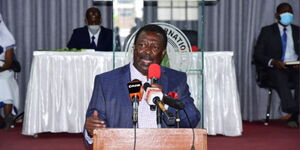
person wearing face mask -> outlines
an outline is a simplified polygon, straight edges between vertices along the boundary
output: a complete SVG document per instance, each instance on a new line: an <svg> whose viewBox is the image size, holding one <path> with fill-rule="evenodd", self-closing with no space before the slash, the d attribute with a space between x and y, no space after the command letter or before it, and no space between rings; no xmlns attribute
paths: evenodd
<svg viewBox="0 0 300 150"><path fill-rule="evenodd" d="M256 43L254 53L254 59L257 65L264 66L266 71L268 75L268 79L270 80L278 94L281 100L281 107L282 111L291 114L291 116L288 120L288 126L294 128L299 128L299 121L298 117L299 111L299 68L299 64L294 65L290 66L290 67L286 65L286 62L299 61L300 39L300 30L299 26L292 24L294 16L292 6L287 3L282 3L277 6L275 17L277 22L271 25L262 28ZM295 91L294 96L292 93L289 84L294 83Z"/></svg>
<svg viewBox="0 0 300 150"><path fill-rule="evenodd" d="M83 27L79 28L73 30L73 33L70 40L67 45L68 48L85 49L93 49L97 51L112 51L113 49L113 34L112 30L101 26L102 21L101 14L100 10L97 8L91 7L93 8L89 8L86 12L86 16L85 21L87 25Z"/></svg>

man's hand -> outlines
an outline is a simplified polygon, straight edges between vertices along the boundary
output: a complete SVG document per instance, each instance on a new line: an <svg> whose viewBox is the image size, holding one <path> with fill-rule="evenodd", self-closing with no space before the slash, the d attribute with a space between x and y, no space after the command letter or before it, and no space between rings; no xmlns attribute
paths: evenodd
<svg viewBox="0 0 300 150"><path fill-rule="evenodd" d="M93 113L93 116L90 117L86 119L85 126L86 129L90 137L91 136L92 138L93 134L94 129L99 128L106 128L106 125L104 121L99 119L98 114L99 113L95 110Z"/></svg>
<svg viewBox="0 0 300 150"><path fill-rule="evenodd" d="M284 62L283 62L279 60L272 60L271 64L276 68L279 69L287 69L289 68L285 66Z"/></svg>

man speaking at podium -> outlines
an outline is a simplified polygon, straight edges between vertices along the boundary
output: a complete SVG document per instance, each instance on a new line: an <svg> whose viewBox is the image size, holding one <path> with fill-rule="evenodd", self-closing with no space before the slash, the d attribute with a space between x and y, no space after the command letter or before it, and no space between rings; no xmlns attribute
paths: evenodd
<svg viewBox="0 0 300 150"><path fill-rule="evenodd" d="M127 83L135 79L139 80L143 84L147 82L151 83L147 77L148 73L148 67L152 64L160 64L166 53L167 41L167 37L165 31L160 26L151 24L140 28L136 35L134 43L134 61L124 66L108 72L98 75L95 77L93 94L87 111L84 134L88 144L92 144L92 140L93 130L97 128L133 128L133 106L129 96ZM178 94L178 98L185 106L184 110L179 110L179 116L180 120L179 127L184 128L196 127L200 119L200 113L195 106L193 98L190 95L189 88L187 84L187 77L185 73L164 67L160 67L160 73L161 71L160 79L157 80L157 84L152 84L152 87L160 87L164 93L175 92ZM144 96L139 103L138 108L138 119L137 128L158 128L156 114L156 110L150 109L150 105L146 101ZM169 126L162 119L161 124L161 128L174 128L175 126ZM168 111L174 114L176 110L173 108L165 105Z"/></svg>

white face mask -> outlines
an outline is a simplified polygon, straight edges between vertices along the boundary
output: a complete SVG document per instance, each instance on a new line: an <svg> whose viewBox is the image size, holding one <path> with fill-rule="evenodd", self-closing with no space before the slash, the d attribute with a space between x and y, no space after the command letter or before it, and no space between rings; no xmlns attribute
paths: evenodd
<svg viewBox="0 0 300 150"><path fill-rule="evenodd" d="M93 34L95 34L99 31L100 27L100 25L88 25L88 27L89 31Z"/></svg>

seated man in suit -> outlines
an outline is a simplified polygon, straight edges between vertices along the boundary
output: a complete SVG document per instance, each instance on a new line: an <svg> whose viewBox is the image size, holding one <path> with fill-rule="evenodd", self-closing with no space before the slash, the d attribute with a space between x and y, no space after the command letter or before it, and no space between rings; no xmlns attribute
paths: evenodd
<svg viewBox="0 0 300 150"><path fill-rule="evenodd" d="M68 48L85 49L94 49L97 51L112 51L113 49L113 34L111 29L105 28L101 25L102 22L101 13L99 9L92 7L93 8L89 8L86 12L86 17L85 21L87 25L83 27L79 28L73 30L73 33L70 40L67 45Z"/></svg>
<svg viewBox="0 0 300 150"><path fill-rule="evenodd" d="M293 10L291 6L287 3L281 3L277 8L275 16L278 22L268 26L262 28L255 47L254 57L256 64L266 67L267 72L270 80L278 94L281 100L281 106L283 111L287 113L291 113L292 115L288 122L288 127L299 127L298 117L299 109L299 64L289 67L285 65L286 62L291 61L299 61L300 30L298 26L291 24L293 19ZM293 97L289 84L289 82L294 83L295 89L295 96Z"/></svg>
<svg viewBox="0 0 300 150"><path fill-rule="evenodd" d="M147 78L149 64L160 64L166 53L167 39L165 31L159 25L147 25L141 28L140 28L135 37L134 46L134 57L132 62L122 67L116 69L96 76L94 82L94 90L87 112L85 126L84 135L88 143L92 143L92 139L93 130L97 128L133 128L132 111L132 103L130 99L127 84L134 79L140 80L143 84L150 81ZM160 87L164 93L177 92L179 96L179 98L185 106L184 110L185 110L188 116L180 109L180 127L185 128L196 127L200 119L200 113L195 106L193 98L190 95L189 88L187 84L187 77L185 73L161 66L160 68L161 72L161 76L157 84L152 84L153 87ZM138 110L138 128L158 128L156 117L156 110L151 109L143 97L139 103ZM169 127L163 119L160 126L164 128L175 127L175 125ZM168 110L174 114L176 110L172 107L168 107Z"/></svg>

